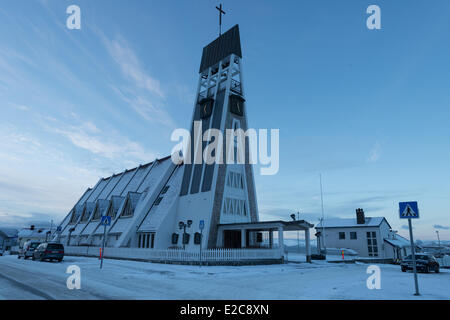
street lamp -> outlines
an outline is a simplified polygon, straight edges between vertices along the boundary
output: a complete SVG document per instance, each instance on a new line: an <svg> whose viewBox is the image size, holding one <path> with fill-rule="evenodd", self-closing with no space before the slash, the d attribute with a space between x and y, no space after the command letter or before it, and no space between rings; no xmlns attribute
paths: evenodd
<svg viewBox="0 0 450 320"><path fill-rule="evenodd" d="M71 238L70 240L72 232L75 231L75 227L73 227L69 229L68 244L68 246L70 246L70 242Z"/></svg>
<svg viewBox="0 0 450 320"><path fill-rule="evenodd" d="M438 239L438 243L439 247L441 247L440 242L439 232L440 231L436 230L437 237Z"/></svg>
<svg viewBox="0 0 450 320"><path fill-rule="evenodd" d="M179 222L179 227L180 231L182 228L183 232L183 236L182 238L183 246L183 250L185 250L185 244L186 232L186 228L190 228L192 224L192 220L187 220L187 222L186 223L182 221Z"/></svg>

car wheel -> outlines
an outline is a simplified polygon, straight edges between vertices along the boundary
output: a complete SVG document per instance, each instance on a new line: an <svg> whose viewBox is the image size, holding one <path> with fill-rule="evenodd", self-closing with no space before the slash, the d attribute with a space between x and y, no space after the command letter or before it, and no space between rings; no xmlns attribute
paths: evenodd
<svg viewBox="0 0 450 320"><path fill-rule="evenodd" d="M63 259L58 259L58 262L62 262Z"/></svg>
<svg viewBox="0 0 450 320"><path fill-rule="evenodd" d="M402 272L406 272L406 269L402 267L401 270Z"/></svg>
<svg viewBox="0 0 450 320"><path fill-rule="evenodd" d="M35 256L33 254L32 259L34 262L35 260Z"/></svg>
<svg viewBox="0 0 450 320"><path fill-rule="evenodd" d="M40 260L42 263L44 260L44 259L41 255Z"/></svg>
<svg viewBox="0 0 450 320"><path fill-rule="evenodd" d="M429 266L427 266L424 268L424 272L426 273L429 273L430 271Z"/></svg>
<svg viewBox="0 0 450 320"><path fill-rule="evenodd" d="M435 273L439 273L440 272L439 267L440 266L436 266L435 269Z"/></svg>
<svg viewBox="0 0 450 320"><path fill-rule="evenodd" d="M18 255L18 259L20 259L20 255Z"/></svg>

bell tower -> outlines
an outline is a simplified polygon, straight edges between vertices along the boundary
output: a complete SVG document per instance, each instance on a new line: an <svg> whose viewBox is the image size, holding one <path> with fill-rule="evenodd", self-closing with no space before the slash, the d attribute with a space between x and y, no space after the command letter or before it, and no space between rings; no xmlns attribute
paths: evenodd
<svg viewBox="0 0 450 320"><path fill-rule="evenodd" d="M250 154L249 137L245 135L244 162L237 163L236 155L232 164L228 160L230 152L236 153L236 142L234 149L227 150L227 129L242 129L245 133L248 129L246 105L242 73L242 55L239 30L239 25L235 26L204 47L199 72L198 86L191 126L191 139L189 147L189 151L186 155L177 213L177 220L193 220L193 226L198 227L200 219L204 221L203 239L202 244L204 248L212 248L223 245L221 238L217 233L218 224L245 222L255 222L259 220L252 164L250 162ZM209 144L214 143L214 139L207 139L208 129L218 129L222 134L223 162L206 163L203 154Z"/></svg>

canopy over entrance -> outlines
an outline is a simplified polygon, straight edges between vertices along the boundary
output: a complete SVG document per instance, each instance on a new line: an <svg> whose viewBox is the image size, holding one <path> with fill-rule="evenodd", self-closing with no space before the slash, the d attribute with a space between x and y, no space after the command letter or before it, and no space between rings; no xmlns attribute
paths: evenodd
<svg viewBox="0 0 450 320"><path fill-rule="evenodd" d="M258 243L262 243L262 232L268 233L269 240L268 247L273 249L273 232L278 231L278 246L284 253L283 232L286 231L305 231L306 259L307 262L311 262L310 234L309 229L315 226L304 220L286 221L276 220L278 221L268 221L244 223L220 224L218 226L218 237L217 246L227 248L251 248L258 247Z"/></svg>

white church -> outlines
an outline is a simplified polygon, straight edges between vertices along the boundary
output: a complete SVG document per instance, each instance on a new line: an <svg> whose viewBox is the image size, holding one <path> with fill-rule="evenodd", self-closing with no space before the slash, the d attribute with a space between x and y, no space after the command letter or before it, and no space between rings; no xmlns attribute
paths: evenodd
<svg viewBox="0 0 450 320"><path fill-rule="evenodd" d="M245 142L245 163L223 164L194 164L191 153L191 161L175 163L170 156L100 179L95 186L87 189L59 226L57 239L67 246L102 246L105 229L100 225L102 216L111 216L111 224L106 229L106 247L125 248L171 249L198 250L200 244L204 249L223 248L257 248L261 246L261 232L268 234L269 246L283 247L283 231L304 230L307 247L307 257L309 261L309 229L314 226L305 221L272 221L260 222L259 218L253 169L248 160L249 156L248 140ZM196 145L193 132L195 121L201 121L203 132L211 128L222 130L240 128L247 131L247 113L242 76L242 56L239 29L238 24L204 47L199 72L198 86L191 124L191 145ZM278 244L273 243L273 232L278 232ZM202 151L209 142L199 142ZM225 156L227 151L224 145Z"/></svg>

